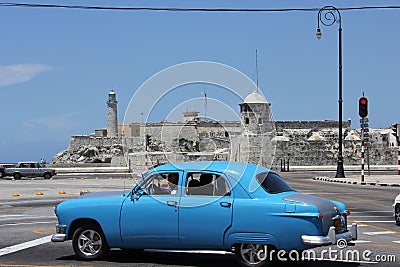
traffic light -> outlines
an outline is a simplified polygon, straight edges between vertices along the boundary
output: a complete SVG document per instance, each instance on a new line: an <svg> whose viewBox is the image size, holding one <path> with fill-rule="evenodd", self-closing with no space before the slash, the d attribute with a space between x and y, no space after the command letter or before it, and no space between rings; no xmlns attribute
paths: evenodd
<svg viewBox="0 0 400 267"><path fill-rule="evenodd" d="M151 141L151 136L148 134L146 134L145 138L146 136L145 140L146 146L147 147L150 145Z"/></svg>
<svg viewBox="0 0 400 267"><path fill-rule="evenodd" d="M359 116L363 118L366 117L367 117L368 113L368 99L364 96L359 99Z"/></svg>
<svg viewBox="0 0 400 267"><path fill-rule="evenodd" d="M397 124L393 124L395 125L391 125L390 129L391 128L393 132L392 134L397 137L398 131L397 133L398 129Z"/></svg>

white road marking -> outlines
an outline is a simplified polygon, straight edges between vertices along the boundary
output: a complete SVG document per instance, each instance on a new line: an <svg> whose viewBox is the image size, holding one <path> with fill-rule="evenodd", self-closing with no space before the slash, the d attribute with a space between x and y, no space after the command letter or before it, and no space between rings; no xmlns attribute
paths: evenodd
<svg viewBox="0 0 400 267"><path fill-rule="evenodd" d="M358 228L361 227L367 227L367 225L362 224L358 224L357 226ZM351 226L351 224L348 224L347 227L350 228Z"/></svg>
<svg viewBox="0 0 400 267"><path fill-rule="evenodd" d="M357 220L353 220L357 223L394 223L394 220L386 221L371 221Z"/></svg>
<svg viewBox="0 0 400 267"><path fill-rule="evenodd" d="M359 244L360 243L369 243L373 241L361 240L353 240L355 241L351 241L351 243Z"/></svg>
<svg viewBox="0 0 400 267"><path fill-rule="evenodd" d="M339 194L335 192L323 192L323 193L315 191L308 191L302 190L303 193L309 195L335 195ZM350 194L352 193L347 193Z"/></svg>
<svg viewBox="0 0 400 267"><path fill-rule="evenodd" d="M370 236L377 235L391 234L395 234L394 232L388 231L383 231L381 232L365 232L362 234L368 235L372 235Z"/></svg>
<svg viewBox="0 0 400 267"><path fill-rule="evenodd" d="M400 243L400 241L391 241L395 243Z"/></svg>
<svg viewBox="0 0 400 267"><path fill-rule="evenodd" d="M388 215L354 215L353 218L356 217L354 218L369 217L378 217L382 218L383 217L387 218L391 218L394 216Z"/></svg>
<svg viewBox="0 0 400 267"><path fill-rule="evenodd" d="M56 217L54 216L37 216L31 215L33 216L23 216L7 217L0 218L0 222L10 221L11 220L18 221L25 220L42 219L56 219Z"/></svg>
<svg viewBox="0 0 400 267"><path fill-rule="evenodd" d="M377 210L373 211L368 211L368 213L393 213L393 211L384 211ZM366 213L366 211L350 211L352 215L353 214L362 213Z"/></svg>
<svg viewBox="0 0 400 267"><path fill-rule="evenodd" d="M48 235L50 236L47 236L30 241L23 243L15 245L0 249L0 256L6 255L9 254L22 250L33 247L43 244L51 242L51 239L52 235Z"/></svg>
<svg viewBox="0 0 400 267"><path fill-rule="evenodd" d="M0 224L0 227L7 226L13 226L26 225L41 224L54 224L54 222L30 222L28 223L16 223L4 224Z"/></svg>

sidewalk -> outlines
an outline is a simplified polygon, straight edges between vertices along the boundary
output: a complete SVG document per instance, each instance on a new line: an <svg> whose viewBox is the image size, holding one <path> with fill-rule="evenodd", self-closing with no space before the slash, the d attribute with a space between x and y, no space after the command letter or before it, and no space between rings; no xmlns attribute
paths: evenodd
<svg viewBox="0 0 400 267"><path fill-rule="evenodd" d="M354 174L348 175L347 174L345 178L332 178L323 176L315 177L312 179L328 182L342 183L351 184L365 185L380 186L393 186L400 187L400 175L395 174L385 175L376 174L372 174L368 177L367 172L364 173L366 173L364 177L364 182L361 182L361 174L356 175Z"/></svg>

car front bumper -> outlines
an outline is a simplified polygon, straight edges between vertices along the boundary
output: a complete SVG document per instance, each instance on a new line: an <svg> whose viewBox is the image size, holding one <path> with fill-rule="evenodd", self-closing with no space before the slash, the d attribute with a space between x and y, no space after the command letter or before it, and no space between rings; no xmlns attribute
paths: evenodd
<svg viewBox="0 0 400 267"><path fill-rule="evenodd" d="M344 240L347 242L354 240L357 240L357 224L353 223L348 231L347 231L343 233L336 234L335 229L333 226L330 227L327 236L311 236L305 235L301 236L303 244L310 246L322 246L335 244L340 240Z"/></svg>
<svg viewBox="0 0 400 267"><path fill-rule="evenodd" d="M54 242L62 242L66 241L66 235L65 233L66 225L61 225L57 224L56 227L56 233L51 237L51 241Z"/></svg>

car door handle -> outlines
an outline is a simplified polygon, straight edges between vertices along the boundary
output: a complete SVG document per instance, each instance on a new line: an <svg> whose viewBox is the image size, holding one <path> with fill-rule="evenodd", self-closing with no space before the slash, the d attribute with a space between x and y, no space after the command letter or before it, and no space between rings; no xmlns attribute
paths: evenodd
<svg viewBox="0 0 400 267"><path fill-rule="evenodd" d="M167 201L167 205L170 206L174 206L174 207L178 205L180 203L177 201Z"/></svg>
<svg viewBox="0 0 400 267"><path fill-rule="evenodd" d="M223 207L227 207L227 208L231 207L232 203L230 202L220 202L220 205Z"/></svg>

